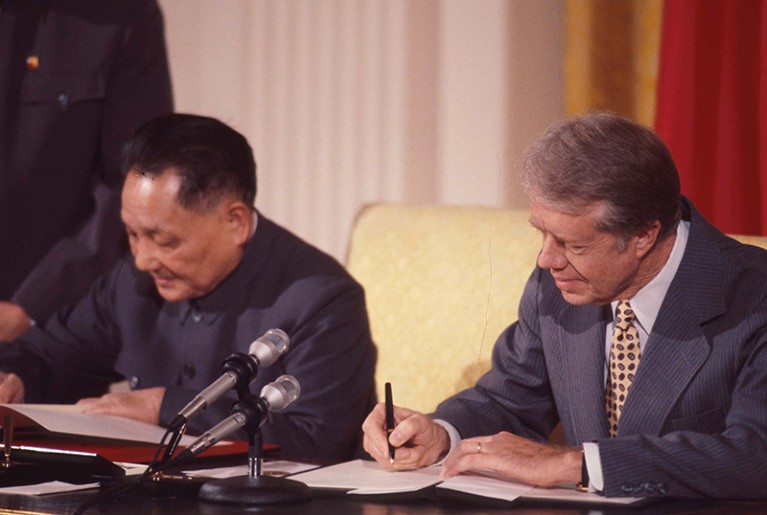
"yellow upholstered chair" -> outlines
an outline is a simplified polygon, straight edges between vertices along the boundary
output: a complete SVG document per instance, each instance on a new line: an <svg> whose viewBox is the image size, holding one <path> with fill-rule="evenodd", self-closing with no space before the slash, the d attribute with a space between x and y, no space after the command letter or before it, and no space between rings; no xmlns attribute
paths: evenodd
<svg viewBox="0 0 767 515"><path fill-rule="evenodd" d="M376 204L361 209L354 227L347 258L348 269L365 288L373 338L380 350L376 376L379 398L383 400L383 384L392 381L396 404L427 412L432 411L441 400L475 383L476 379L489 368L493 344L504 328L517 319L517 309L524 285L534 266L540 246L540 235L528 224L528 210L471 207ZM767 237L735 236L741 241L767 248Z"/></svg>
<svg viewBox="0 0 767 515"><path fill-rule="evenodd" d="M740 235L730 235L735 239L743 243L758 246L767 249L767 236Z"/></svg>
<svg viewBox="0 0 767 515"><path fill-rule="evenodd" d="M427 412L432 411L441 400L462 389L473 385L477 378L489 368L493 344L502 330L517 318L517 308L525 282L533 269L540 244L540 237L529 224L527 210L509 210L478 207L453 207L379 204L366 207L359 213L352 234L347 261L348 269L365 288L373 338L380 350L376 376L379 398L383 399L383 383L392 382L396 404Z"/></svg>

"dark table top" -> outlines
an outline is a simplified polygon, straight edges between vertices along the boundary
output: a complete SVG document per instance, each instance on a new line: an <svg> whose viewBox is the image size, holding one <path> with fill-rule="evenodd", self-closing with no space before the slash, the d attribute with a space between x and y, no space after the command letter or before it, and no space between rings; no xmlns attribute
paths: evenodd
<svg viewBox="0 0 767 515"><path fill-rule="evenodd" d="M635 507L561 504L539 501L516 501L512 503L465 496L455 497L436 496L434 489L393 497L375 497L346 495L340 492L315 491L311 500L299 503L247 505L211 502L198 499L195 488L152 490L134 488L113 498L102 500L87 510L85 514L157 514L222 515L248 513L327 515L400 515L486 514L505 513L547 515L687 514L732 515L767 513L767 501L753 502L729 502L706 500L695 501L666 499ZM94 489L79 492L41 496L0 495L0 512L72 514L86 501L92 500L99 492Z"/></svg>
<svg viewBox="0 0 767 515"><path fill-rule="evenodd" d="M223 515L249 513L326 515L417 515L494 514L505 513L547 515L617 515L696 514L719 515L767 514L767 500L731 502L707 500L686 500L662 499L638 506L623 506L592 504L566 504L561 502L517 500L512 503L451 492L431 487L418 492L383 496L369 496L349 495L339 491L314 491L310 500L298 503L270 504L244 504L212 502L200 499L197 493L206 480L175 480L168 478L160 482L147 482L137 485L135 478L120 478L102 488L39 496L0 494L0 513L13 513L72 514L89 501L92 506L86 510L86 514L142 515L187 514ZM202 468L241 464L244 456L208 459L196 462ZM104 496L107 487L131 486L114 495Z"/></svg>

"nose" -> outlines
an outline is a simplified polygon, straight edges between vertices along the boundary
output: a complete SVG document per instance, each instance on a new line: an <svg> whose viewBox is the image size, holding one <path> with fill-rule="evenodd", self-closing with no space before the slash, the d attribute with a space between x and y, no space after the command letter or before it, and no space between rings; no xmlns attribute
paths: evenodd
<svg viewBox="0 0 767 515"><path fill-rule="evenodd" d="M559 270L563 269L567 266L568 262L561 246L554 238L549 235L544 235L543 242L537 260L537 265L543 269L550 270L550 269Z"/></svg>
<svg viewBox="0 0 767 515"><path fill-rule="evenodd" d="M154 245L145 238L139 238L131 244L131 250L133 254L136 268L142 271L150 271L159 268L159 261L156 256L156 249L154 249Z"/></svg>

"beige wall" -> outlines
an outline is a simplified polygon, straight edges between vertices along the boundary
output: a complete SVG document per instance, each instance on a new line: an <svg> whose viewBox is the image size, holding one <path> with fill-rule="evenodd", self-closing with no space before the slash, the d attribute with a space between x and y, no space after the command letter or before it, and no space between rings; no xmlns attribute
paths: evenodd
<svg viewBox="0 0 767 515"><path fill-rule="evenodd" d="M369 202L415 202L523 207L515 162L525 145L550 122L562 115L563 0L159 0L164 12L177 111L215 115L247 135L254 149L258 166L259 191L256 203L262 212L343 261L351 224L359 207Z"/></svg>

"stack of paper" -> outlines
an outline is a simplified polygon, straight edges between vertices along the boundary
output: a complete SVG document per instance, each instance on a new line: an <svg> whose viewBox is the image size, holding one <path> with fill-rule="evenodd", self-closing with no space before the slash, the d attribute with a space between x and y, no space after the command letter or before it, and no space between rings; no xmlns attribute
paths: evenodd
<svg viewBox="0 0 767 515"><path fill-rule="evenodd" d="M347 490L349 494L360 495L375 495L411 492L434 486L439 490L445 490L489 498L511 501L521 498L563 501L579 503L618 504L625 505L638 503L645 500L640 498L606 498L597 494L578 491L574 485L563 485L552 488L539 488L513 481L491 473L480 472L459 475L444 481L439 480L440 466L433 466L411 471L390 471L375 462L362 460L355 460L337 465L316 469L291 476L291 479L303 482L312 488Z"/></svg>

